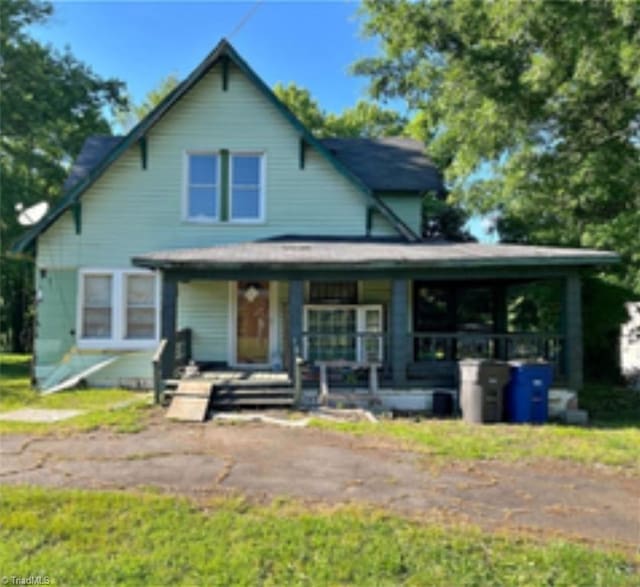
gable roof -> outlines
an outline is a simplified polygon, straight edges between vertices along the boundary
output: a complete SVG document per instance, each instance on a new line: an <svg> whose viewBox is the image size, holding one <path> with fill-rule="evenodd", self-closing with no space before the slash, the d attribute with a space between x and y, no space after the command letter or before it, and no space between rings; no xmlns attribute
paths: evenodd
<svg viewBox="0 0 640 587"><path fill-rule="evenodd" d="M354 174L373 191L406 192L418 192L433 191L440 195L446 194L440 173L431 160L425 155L423 144L416 140L402 137L385 138L327 138L321 140L322 144ZM87 138L63 186L66 191L90 174L100 162L124 137L116 136L95 135Z"/></svg>
<svg viewBox="0 0 640 587"><path fill-rule="evenodd" d="M104 157L122 141L123 136L94 135L87 138L84 143L79 154L73 163L70 172L63 185L63 191L66 192L90 174L98 165Z"/></svg>
<svg viewBox="0 0 640 587"><path fill-rule="evenodd" d="M412 242L419 241L420 237L374 194L372 190L356 175L345 166L343 162L333 155L275 95L240 56L226 39L223 39L192 73L175 88L142 120L125 136L119 141L114 143L109 150L92 170L65 193L61 199L39 223L28 231L13 244L12 252L23 252L66 211L77 202L82 195L126 150L138 141L143 140L155 124L215 65L219 62L231 62L241 70L254 85L284 116L300 135L301 140L312 147L360 191L372 207L376 208L396 229L403 237Z"/></svg>
<svg viewBox="0 0 640 587"><path fill-rule="evenodd" d="M402 137L387 137L383 138L323 138L322 143L345 165L350 169L373 191L397 191L418 192L433 191L442 196L446 193L443 184L442 176L434 164L424 153L424 144L416 140Z"/></svg>

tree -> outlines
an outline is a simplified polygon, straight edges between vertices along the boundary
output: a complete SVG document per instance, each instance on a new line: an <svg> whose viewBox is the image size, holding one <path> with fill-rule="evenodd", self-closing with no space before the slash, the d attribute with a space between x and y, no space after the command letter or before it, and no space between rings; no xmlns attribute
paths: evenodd
<svg viewBox="0 0 640 587"><path fill-rule="evenodd" d="M401 98L421 114L410 124L410 131L424 138L429 152L443 169L455 198L474 212L500 211L499 230L502 240L561 245L577 245L618 250L624 262L615 279L640 293L640 3L621 0L594 2L544 0L539 2L422 0L365 0L362 9L365 34L380 39L381 55L357 62L354 72L371 77L370 92L375 99Z"/></svg>
<svg viewBox="0 0 640 587"><path fill-rule="evenodd" d="M85 138L91 134L110 134L110 127L104 115L104 107L116 108L124 105L123 84L117 80L100 78L91 69L74 58L68 50L61 53L32 39L26 32L29 26L46 20L53 12L50 4L33 0L4 0L0 14L0 51L1 59L0 80L3 89L0 95L0 110L2 114L0 161L2 197L0 204L0 345L16 350L25 349L25 320L30 304L33 274L29 261L12 259L6 256L10 243L25 229L17 224L15 206L19 202L27 206L43 199L52 202L57 199L70 161L77 155Z"/></svg>
<svg viewBox="0 0 640 587"><path fill-rule="evenodd" d="M307 89L301 88L290 82L287 86L276 84L274 90L276 95L305 125L313 134L319 137L364 137L397 136L403 134L406 123L406 119L394 110L385 109L374 103L361 100L354 107L345 109L341 114L327 113L321 109L316 101Z"/></svg>
<svg viewBox="0 0 640 587"><path fill-rule="evenodd" d="M274 89L275 94L305 125L317 137L340 137L345 138L393 136L405 135L420 139L420 133L416 131L420 118L419 112L408 124L406 119L395 111L382 108L373 102L358 101L354 107L346 108L341 114L327 113L321 108L308 90L291 83L286 86L277 83ZM429 239L447 239L455 241L473 240L471 234L464 228L468 215L459 204L452 202L445 202L429 194L423 198L422 215L422 236Z"/></svg>
<svg viewBox="0 0 640 587"><path fill-rule="evenodd" d="M126 108L122 109L116 113L116 120L124 132L128 132L130 130L151 111L171 92L179 85L179 80L176 75L172 74L161 80L158 86L147 93L143 102L137 105L133 103L132 97L128 96L127 101L128 103Z"/></svg>

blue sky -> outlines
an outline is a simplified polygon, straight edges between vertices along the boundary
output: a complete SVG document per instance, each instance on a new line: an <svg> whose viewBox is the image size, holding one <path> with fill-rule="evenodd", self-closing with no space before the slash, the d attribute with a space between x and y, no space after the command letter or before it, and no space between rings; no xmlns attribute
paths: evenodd
<svg viewBox="0 0 640 587"><path fill-rule="evenodd" d="M244 17L251 13L249 20L229 39L240 53L269 85L292 81L311 90L324 109L338 111L353 104L366 94L366 80L348 75L349 66L358 58L375 53L376 43L360 37L356 2L276 2L265 0L259 3L249 2L56 2L54 16L44 25L33 29L34 36L59 48L68 45L77 58L91 65L98 75L123 79L137 102L166 75L172 73L183 79L200 62L222 37L229 37Z"/></svg>
<svg viewBox="0 0 640 587"><path fill-rule="evenodd" d="M227 37L263 80L269 84L293 82L309 89L322 108L336 113L366 97L367 80L349 75L349 67L360 58L376 54L376 41L362 37L357 3L344 1L309 1L279 2L264 0L260 2L126 2L122 1L102 2L54 2L54 14L45 24L32 29L33 36L60 49L69 46L74 56L88 65L101 77L114 77L124 81L134 101L138 102L166 76L172 73L181 79L190 73L222 37ZM478 220L470 225L474 233L484 239Z"/></svg>

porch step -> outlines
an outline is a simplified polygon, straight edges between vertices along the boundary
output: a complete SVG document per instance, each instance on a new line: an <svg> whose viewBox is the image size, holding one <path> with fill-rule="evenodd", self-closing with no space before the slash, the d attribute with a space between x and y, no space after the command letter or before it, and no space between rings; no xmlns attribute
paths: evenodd
<svg viewBox="0 0 640 587"><path fill-rule="evenodd" d="M275 397L263 397L265 398L253 397L250 398L244 397L217 398L212 404L212 410L217 410L253 408L255 409L266 408L289 408L293 406L294 402L294 398Z"/></svg>
<svg viewBox="0 0 640 587"><path fill-rule="evenodd" d="M257 388L219 388L214 385L213 395L214 399L232 397L289 397L293 395L293 389L289 387Z"/></svg>
<svg viewBox="0 0 640 587"><path fill-rule="evenodd" d="M286 408L292 407L294 403L294 390L290 387L261 387L254 385L244 387L214 386L211 403L212 410L222 410L252 408L273 408L277 407Z"/></svg>

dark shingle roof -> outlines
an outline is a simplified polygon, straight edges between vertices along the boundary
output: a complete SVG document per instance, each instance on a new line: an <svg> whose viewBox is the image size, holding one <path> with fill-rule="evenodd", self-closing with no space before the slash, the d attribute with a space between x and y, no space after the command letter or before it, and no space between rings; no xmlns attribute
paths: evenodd
<svg viewBox="0 0 640 587"><path fill-rule="evenodd" d="M110 151L122 140L122 136L93 135L86 139L78 156L72 166L70 172L63 185L63 191L67 191L89 174L92 169L97 166L106 155Z"/></svg>
<svg viewBox="0 0 640 587"><path fill-rule="evenodd" d="M233 269L266 266L325 269L334 268L393 270L405 268L426 268L445 267L466 268L515 266L519 267L561 265L571 266L609 264L620 260L615 253L585 249L499 244L438 242L432 243L405 243L378 239L328 239L301 236L297 238L275 239L192 249L178 249L154 252L134 257L133 264L153 268Z"/></svg>
<svg viewBox="0 0 640 587"><path fill-rule="evenodd" d="M375 191L421 191L433 190L440 194L444 192L440 174L435 166L425 155L423 145L416 140L404 138L380 138L376 139L350 138L344 139L332 138L322 140L323 144L347 167L371 189ZM87 138L62 188L67 191L83 178L122 140L123 136L111 136L98 135Z"/></svg>
<svg viewBox="0 0 640 587"><path fill-rule="evenodd" d="M400 137L389 137L385 138L333 138L323 139L322 143L347 167L371 189L375 191L434 191L441 195L445 193L442 176L432 161L426 156L424 144L416 140Z"/></svg>

